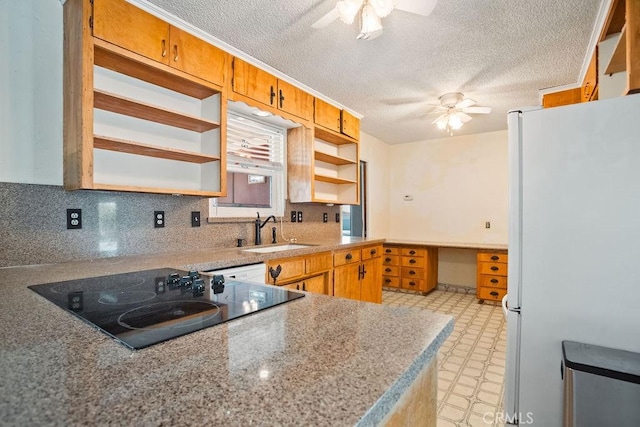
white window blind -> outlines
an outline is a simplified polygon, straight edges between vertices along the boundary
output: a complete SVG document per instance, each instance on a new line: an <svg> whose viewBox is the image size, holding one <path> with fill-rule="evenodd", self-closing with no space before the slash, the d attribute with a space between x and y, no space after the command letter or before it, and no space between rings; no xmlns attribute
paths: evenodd
<svg viewBox="0 0 640 427"><path fill-rule="evenodd" d="M260 168L274 170L282 170L284 162L284 130L229 112L227 119L227 156L228 168L232 169L241 168Z"/></svg>

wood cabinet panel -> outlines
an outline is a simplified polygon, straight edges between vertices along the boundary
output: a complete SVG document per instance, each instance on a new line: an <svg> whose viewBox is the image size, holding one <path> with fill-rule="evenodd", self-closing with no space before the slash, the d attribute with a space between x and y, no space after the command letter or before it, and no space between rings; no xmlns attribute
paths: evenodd
<svg viewBox="0 0 640 427"><path fill-rule="evenodd" d="M305 259L305 273L309 274L312 273L329 270L332 268L333 264L332 253L323 253L323 254L308 256Z"/></svg>
<svg viewBox="0 0 640 427"><path fill-rule="evenodd" d="M591 101L596 99L598 79L597 64L597 47L592 57L584 79L583 83L581 87L582 101L585 102Z"/></svg>
<svg viewBox="0 0 640 427"><path fill-rule="evenodd" d="M367 248L361 250L361 259L362 261L374 258L380 257L380 256L382 252L382 246L376 246Z"/></svg>
<svg viewBox="0 0 640 427"><path fill-rule="evenodd" d="M410 279L412 278L403 278L401 283L401 287L404 289L412 290L421 292L425 292L426 290L425 281L421 279L416 278Z"/></svg>
<svg viewBox="0 0 640 427"><path fill-rule="evenodd" d="M493 287L505 289L507 288L507 276L498 276L488 275L482 274L479 278L478 286L483 287Z"/></svg>
<svg viewBox="0 0 640 427"><path fill-rule="evenodd" d="M425 257L427 253L426 249L416 248L408 247L410 248L401 248L401 256L420 257Z"/></svg>
<svg viewBox="0 0 640 427"><path fill-rule="evenodd" d="M274 284L283 283L293 279L299 278L303 276L305 271L305 265L303 257L293 257L295 258L290 258L274 260L270 260L267 264L267 270L266 277L267 283ZM280 273L274 281L270 273L271 269L276 270L280 268Z"/></svg>
<svg viewBox="0 0 640 427"><path fill-rule="evenodd" d="M409 257L403 256L401 259L401 265L404 267L408 267L425 268L426 266L426 259L423 257Z"/></svg>
<svg viewBox="0 0 640 427"><path fill-rule="evenodd" d="M361 300L361 289L359 277L360 273L360 266L359 262L354 264L347 264L334 269L334 296L358 300Z"/></svg>
<svg viewBox="0 0 640 427"><path fill-rule="evenodd" d="M348 250L336 251L334 254L334 264L333 262L334 267L337 267L348 264L357 263L360 261L360 249L350 249Z"/></svg>
<svg viewBox="0 0 640 427"><path fill-rule="evenodd" d="M479 273L484 274L500 276L507 276L507 264L503 263L490 263L482 262L478 263Z"/></svg>
<svg viewBox="0 0 640 427"><path fill-rule="evenodd" d="M383 249L383 254L386 255L399 255L400 253L400 249L396 247L392 247L384 246Z"/></svg>
<svg viewBox="0 0 640 427"><path fill-rule="evenodd" d="M492 251L485 250L477 252L477 298L482 301L486 299L496 301L500 301L507 291L508 255L506 251Z"/></svg>
<svg viewBox="0 0 640 427"><path fill-rule="evenodd" d="M399 277L395 277L383 275L382 278L383 278L382 282L384 287L390 287L397 288L401 287L401 280Z"/></svg>
<svg viewBox="0 0 640 427"><path fill-rule="evenodd" d="M382 257L382 261L383 265L393 265L397 266L400 265L400 258L399 256L391 255L386 255Z"/></svg>
<svg viewBox="0 0 640 427"><path fill-rule="evenodd" d="M237 93L246 96L263 104L276 107L276 103L278 79L274 76L238 58L233 58L233 71L232 90Z"/></svg>
<svg viewBox="0 0 640 427"><path fill-rule="evenodd" d="M384 265L382 267L382 274L388 276L399 276L400 272L400 268L398 266Z"/></svg>
<svg viewBox="0 0 640 427"><path fill-rule="evenodd" d="M477 260L480 262L499 263L508 263L508 255L505 253L499 253L489 252L485 253L480 251L477 256Z"/></svg>
<svg viewBox="0 0 640 427"><path fill-rule="evenodd" d="M388 287L398 287L404 289L417 291L425 294L434 289L437 285L438 263L438 247L412 246L404 246L384 245L382 260L383 286ZM394 276L395 268L398 268L399 276ZM386 271L387 267L392 271ZM394 278L399 280L388 280Z"/></svg>
<svg viewBox="0 0 640 427"><path fill-rule="evenodd" d="M480 299L485 300L501 301L504 296L508 291L505 289L497 288L483 287L478 289L477 297Z"/></svg>
<svg viewBox="0 0 640 427"><path fill-rule="evenodd" d="M170 42L171 46L170 55L170 65L175 67L191 75L193 75L221 86L224 84L224 74L228 64L229 55L225 52L184 31L172 26L170 27Z"/></svg>
<svg viewBox="0 0 640 427"><path fill-rule="evenodd" d="M278 103L277 108L288 113L307 120L311 120L313 115L313 96L302 90L282 80L278 80Z"/></svg>
<svg viewBox="0 0 640 427"><path fill-rule="evenodd" d="M328 287L326 275L322 274L314 277L308 278L303 280L303 290L309 292L321 294L328 294Z"/></svg>
<svg viewBox="0 0 640 427"><path fill-rule="evenodd" d="M342 109L341 114L341 133L351 137L359 140L360 132L360 120L348 112Z"/></svg>
<svg viewBox="0 0 640 427"><path fill-rule="evenodd" d="M320 99L315 98L314 103L314 123L320 126L322 126L335 132L341 132L341 109Z"/></svg>
<svg viewBox="0 0 640 427"><path fill-rule="evenodd" d="M582 92L581 88L575 88L543 95L543 107L548 108L579 103L582 101Z"/></svg>
<svg viewBox="0 0 640 427"><path fill-rule="evenodd" d="M381 272L381 267L380 258L372 258L362 262L361 293L360 299L363 301L376 303L380 304L382 301L382 287L380 282Z"/></svg>
<svg viewBox="0 0 640 427"><path fill-rule="evenodd" d="M93 0L93 36L117 45L146 57L165 64L169 64L169 24L123 0Z"/></svg>

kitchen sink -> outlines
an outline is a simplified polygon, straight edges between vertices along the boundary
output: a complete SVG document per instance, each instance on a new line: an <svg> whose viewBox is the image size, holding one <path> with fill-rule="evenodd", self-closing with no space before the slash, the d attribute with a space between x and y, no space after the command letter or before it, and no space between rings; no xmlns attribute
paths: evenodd
<svg viewBox="0 0 640 427"><path fill-rule="evenodd" d="M278 252L283 251L306 248L312 245L296 244L286 244L284 245L265 247L250 249L246 249L242 252L265 253Z"/></svg>

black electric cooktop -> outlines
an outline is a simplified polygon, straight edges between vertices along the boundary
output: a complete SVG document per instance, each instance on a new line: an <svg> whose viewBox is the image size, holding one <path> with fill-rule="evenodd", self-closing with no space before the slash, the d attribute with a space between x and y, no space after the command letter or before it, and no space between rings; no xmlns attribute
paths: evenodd
<svg viewBox="0 0 640 427"><path fill-rule="evenodd" d="M227 281L221 276L200 275L194 271L189 272L169 269L158 269L29 286L34 291L64 309L70 312L132 349L139 349L278 305L303 297L303 294L276 287L232 280Z"/></svg>

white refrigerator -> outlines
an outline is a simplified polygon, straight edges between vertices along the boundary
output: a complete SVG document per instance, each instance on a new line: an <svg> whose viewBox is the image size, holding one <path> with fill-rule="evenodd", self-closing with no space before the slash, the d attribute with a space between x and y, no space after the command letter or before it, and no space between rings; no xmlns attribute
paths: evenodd
<svg viewBox="0 0 640 427"><path fill-rule="evenodd" d="M503 302L507 319L507 346L505 384L505 417L508 424L531 425L549 427L562 426L563 387L561 378L562 340L570 340L636 352L640 352L640 94L555 108L510 112L508 118L509 148L509 254L508 293Z"/></svg>

